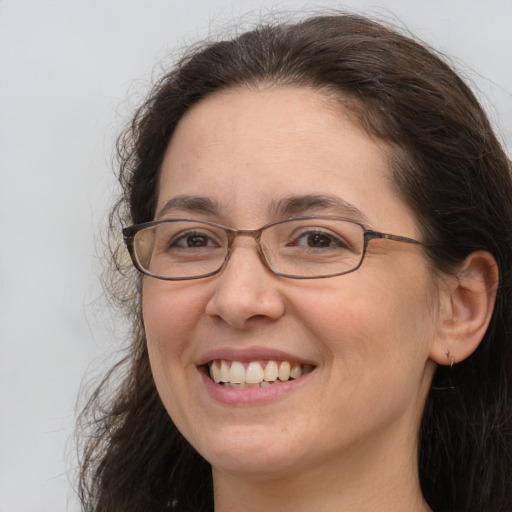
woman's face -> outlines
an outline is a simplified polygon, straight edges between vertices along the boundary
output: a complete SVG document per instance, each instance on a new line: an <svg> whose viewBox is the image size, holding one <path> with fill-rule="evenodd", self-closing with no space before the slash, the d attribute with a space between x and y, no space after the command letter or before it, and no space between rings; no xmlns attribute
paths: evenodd
<svg viewBox="0 0 512 512"><path fill-rule="evenodd" d="M387 465L406 460L413 471L418 429L433 370L428 354L436 334L437 313L436 285L419 246L387 240L371 240L362 266L352 274L322 279L298 280L276 276L262 264L252 237L238 237L226 268L218 275L197 280L173 282L144 277L143 310L152 370L160 396L175 424L195 448L213 465L214 473L234 472L260 478L268 474L281 476L321 468L343 468L343 460L354 472L370 463ZM379 231L422 239L414 214L395 192L390 181L386 149L358 127L347 115L320 93L306 89L271 88L259 90L236 90L214 95L194 106L179 124L163 161L156 219L178 217L212 221L240 229L255 229L284 216L325 215L352 217ZM234 389L211 380L206 367L212 362L245 368L274 367L272 361L298 364L305 373L301 378L268 386Z"/></svg>

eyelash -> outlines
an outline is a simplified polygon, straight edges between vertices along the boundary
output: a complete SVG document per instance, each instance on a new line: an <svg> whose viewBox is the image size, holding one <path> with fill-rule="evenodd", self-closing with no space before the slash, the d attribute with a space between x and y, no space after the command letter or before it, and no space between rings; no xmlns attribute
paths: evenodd
<svg viewBox="0 0 512 512"><path fill-rule="evenodd" d="M196 246L201 248L206 247L221 246L222 244L218 243L212 235L201 231L187 231L185 232L179 233L173 237L167 245L169 249L176 247L181 248L192 248L195 246L186 245L187 246L180 245L180 242L187 242L187 239L195 237L202 237L207 241L207 245ZM212 245L208 245L210 242L214 242Z"/></svg>
<svg viewBox="0 0 512 512"><path fill-rule="evenodd" d="M302 238L309 236L316 235L329 238L329 242L334 242L337 247L349 247L349 244L342 238L338 236L331 232L323 231L315 227L310 228L304 228L303 231L293 238L292 242L296 242ZM299 244L293 243L293 245L288 243L287 246L296 246ZM310 247L308 243L309 248Z"/></svg>

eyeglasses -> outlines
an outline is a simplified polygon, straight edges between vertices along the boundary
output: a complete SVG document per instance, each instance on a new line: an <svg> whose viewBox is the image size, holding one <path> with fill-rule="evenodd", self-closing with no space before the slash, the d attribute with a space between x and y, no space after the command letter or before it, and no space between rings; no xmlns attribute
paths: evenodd
<svg viewBox="0 0 512 512"><path fill-rule="evenodd" d="M214 222L189 219L167 219L134 225L123 229L123 238L136 268L144 274L163 280L188 280L208 277L220 272L226 265L232 252L235 239L239 236L247 236L255 239L261 260L274 274L288 278L305 279L334 277L352 272L361 266L369 241L376 239L385 239L419 245L426 245L410 238L378 232L367 228L359 222L342 217L324 216L304 216L271 222L256 230L241 230L227 227Z"/></svg>

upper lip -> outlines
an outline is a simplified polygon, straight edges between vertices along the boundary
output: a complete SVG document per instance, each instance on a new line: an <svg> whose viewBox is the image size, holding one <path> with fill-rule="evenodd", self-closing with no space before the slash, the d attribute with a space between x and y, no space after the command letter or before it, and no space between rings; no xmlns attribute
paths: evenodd
<svg viewBox="0 0 512 512"><path fill-rule="evenodd" d="M215 360L221 360L245 362L258 361L287 361L291 363L308 364L316 367L315 362L307 358L277 349L262 347L243 348L235 347L220 347L222 348L213 349L206 352L199 357L196 364L199 366L205 365Z"/></svg>

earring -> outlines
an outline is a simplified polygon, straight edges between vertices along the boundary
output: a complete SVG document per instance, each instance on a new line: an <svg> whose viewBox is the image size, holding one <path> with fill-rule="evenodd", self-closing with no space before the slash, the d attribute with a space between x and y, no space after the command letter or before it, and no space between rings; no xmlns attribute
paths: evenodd
<svg viewBox="0 0 512 512"><path fill-rule="evenodd" d="M432 386L431 389L435 391L454 391L456 388L453 382L453 372L446 372L440 382L447 385L439 386ZM451 369L456 362L454 357L451 353L449 349L445 348L445 353L446 357L449 362Z"/></svg>
<svg viewBox="0 0 512 512"><path fill-rule="evenodd" d="M454 357L448 349L446 349L445 352L445 354L450 363L450 367L454 367L453 366L455 363L455 359Z"/></svg>

